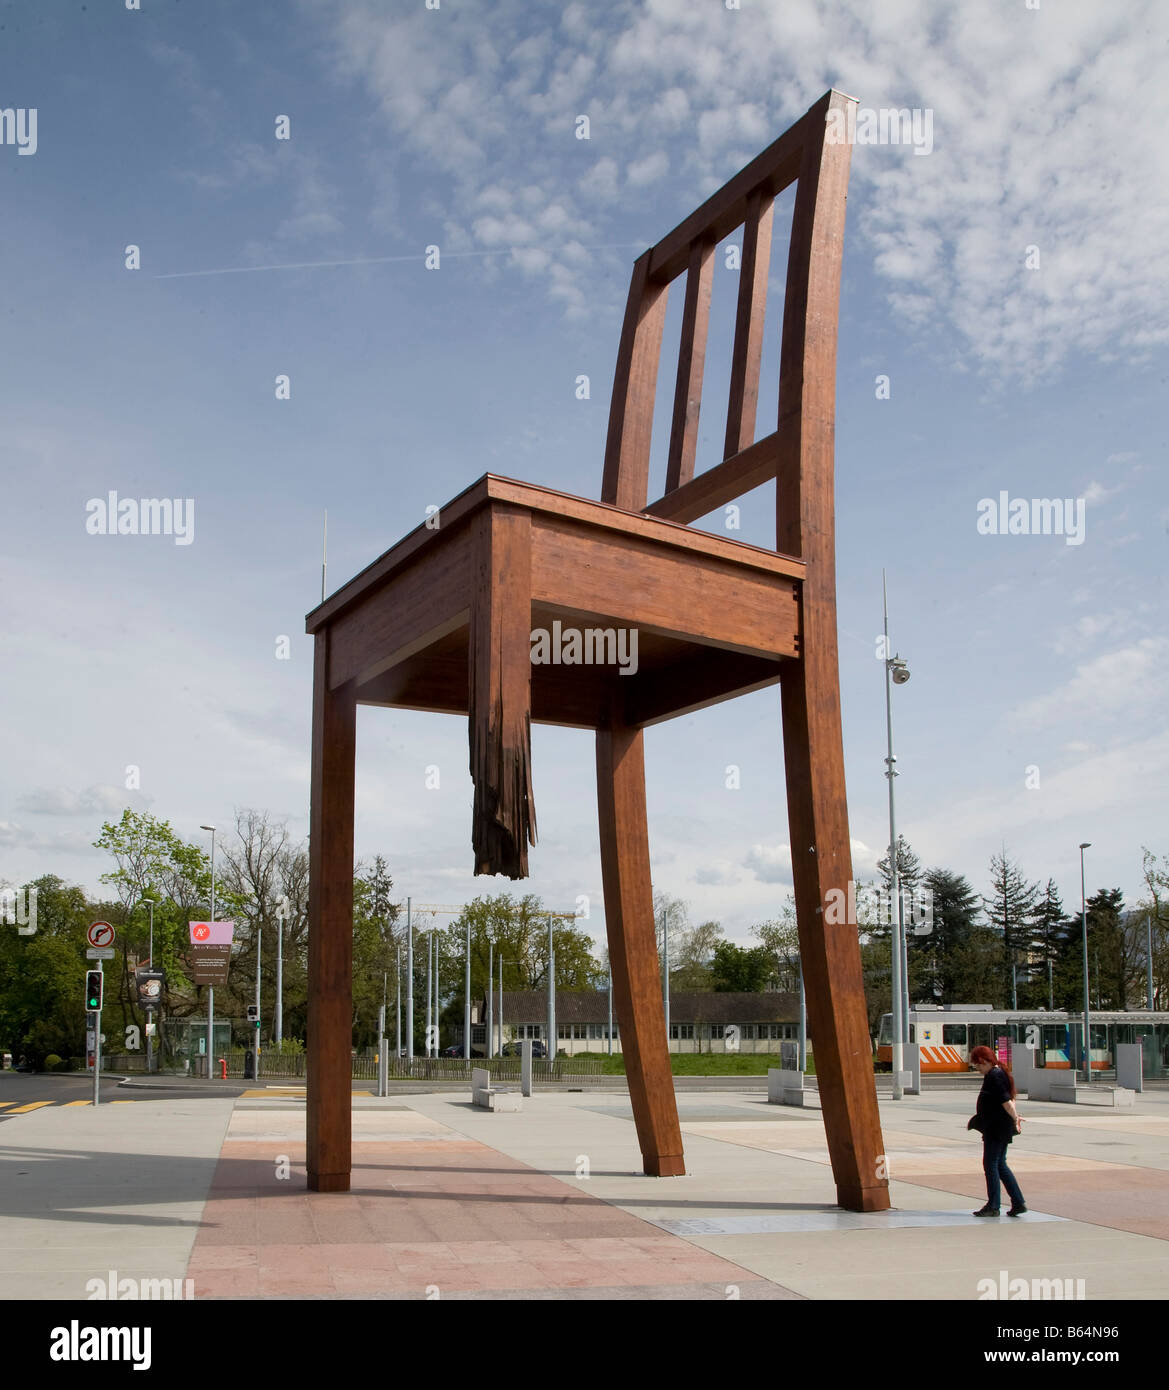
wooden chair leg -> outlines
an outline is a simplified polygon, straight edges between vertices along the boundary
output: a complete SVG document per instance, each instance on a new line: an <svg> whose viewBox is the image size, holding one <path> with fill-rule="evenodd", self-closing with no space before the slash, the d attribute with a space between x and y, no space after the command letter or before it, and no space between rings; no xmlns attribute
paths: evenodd
<svg viewBox="0 0 1169 1390"><path fill-rule="evenodd" d="M808 664L801 660L785 672L781 685L784 744L795 899L810 1033L813 1040L817 1081L838 1202L845 1210L876 1211L888 1209L890 1203L873 1071L857 925L847 920L848 912L827 910L850 901L848 887L852 874L845 794L842 741L835 681L823 672L817 700L808 700Z"/></svg>
<svg viewBox="0 0 1169 1390"><path fill-rule="evenodd" d="M352 942L355 735L356 710L355 683L330 691L328 687L328 629L316 634L311 777L307 1045L307 1154L308 1188L318 1191L349 1191L351 1170L352 1038Z"/></svg>
<svg viewBox="0 0 1169 1390"><path fill-rule="evenodd" d="M646 813L643 738L641 729L628 726L616 715L610 727L597 731L598 797L603 884L615 1007L644 1172L652 1176L678 1176L686 1172L668 1049L654 921Z"/></svg>

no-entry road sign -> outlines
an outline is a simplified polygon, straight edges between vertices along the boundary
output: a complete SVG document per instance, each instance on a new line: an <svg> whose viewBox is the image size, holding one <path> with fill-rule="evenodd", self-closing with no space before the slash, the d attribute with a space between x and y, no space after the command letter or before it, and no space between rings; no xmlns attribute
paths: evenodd
<svg viewBox="0 0 1169 1390"><path fill-rule="evenodd" d="M91 924L87 931L87 938L89 946L96 948L108 948L113 946L115 937L115 928L107 922L99 921Z"/></svg>

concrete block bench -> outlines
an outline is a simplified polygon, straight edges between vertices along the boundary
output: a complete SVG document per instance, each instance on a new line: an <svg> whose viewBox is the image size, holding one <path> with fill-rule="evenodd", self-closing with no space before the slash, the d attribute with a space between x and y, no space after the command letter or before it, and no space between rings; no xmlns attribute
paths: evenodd
<svg viewBox="0 0 1169 1390"><path fill-rule="evenodd" d="M1077 1104L1090 1104L1105 1107L1122 1108L1135 1106L1135 1091L1126 1087L1078 1083L1074 1080L1052 1081L1050 1088L1050 1101Z"/></svg>
<svg viewBox="0 0 1169 1390"><path fill-rule="evenodd" d="M801 1106L805 1106L807 1093L804 1088L802 1072L779 1069L769 1069L767 1073L768 1083L768 1103Z"/></svg>
<svg viewBox="0 0 1169 1390"><path fill-rule="evenodd" d="M472 1091L473 1105L496 1112L522 1112L523 1095L506 1087L500 1088L492 1087L490 1072L486 1069L475 1068L472 1073Z"/></svg>

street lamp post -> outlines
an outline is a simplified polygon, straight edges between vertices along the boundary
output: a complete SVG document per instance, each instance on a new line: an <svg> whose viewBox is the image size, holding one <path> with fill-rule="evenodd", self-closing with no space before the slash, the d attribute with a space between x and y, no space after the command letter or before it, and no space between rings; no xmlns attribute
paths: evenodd
<svg viewBox="0 0 1169 1390"><path fill-rule="evenodd" d="M406 925L407 943L407 998L406 1041L407 1055L412 1075L412 1065L414 1058L414 961L413 936L411 918L411 898L407 897L407 921Z"/></svg>
<svg viewBox="0 0 1169 1390"><path fill-rule="evenodd" d="M256 1000L256 1016L254 1034L254 1058L255 1062L254 1077L258 1082L260 1076L261 992L262 925L258 923L257 928Z"/></svg>
<svg viewBox="0 0 1169 1390"><path fill-rule="evenodd" d="M548 1034L547 1057L550 1064L557 1050L556 1027L555 966L553 928L554 918L549 914L548 921Z"/></svg>
<svg viewBox="0 0 1169 1390"><path fill-rule="evenodd" d="M663 944L664 978L663 996L667 1047L669 1051L670 1027L670 975L669 952L669 911L663 911Z"/></svg>
<svg viewBox="0 0 1169 1390"><path fill-rule="evenodd" d="M214 986L208 986L208 1010L206 1044L206 1063L208 1080L213 1076L213 1058L214 1046L213 1039L214 1017ZM216 827L212 825L201 825L200 828L211 832L211 925L215 923L215 841Z"/></svg>
<svg viewBox="0 0 1169 1390"><path fill-rule="evenodd" d="M494 1006L493 1002L494 988L494 933L489 930L487 934L489 947L489 965L486 996L487 1013L486 1018L487 1031L486 1036L486 1056L489 1060L495 1056L494 1027Z"/></svg>
<svg viewBox="0 0 1169 1390"><path fill-rule="evenodd" d="M608 1055L612 1057L613 1049L613 1006L612 983L612 971L610 962L608 976Z"/></svg>
<svg viewBox="0 0 1169 1390"><path fill-rule="evenodd" d="M1151 1013L1154 1008L1154 992L1153 969L1152 940L1152 916L1150 911L1146 917L1147 933L1147 1008Z"/></svg>
<svg viewBox="0 0 1169 1390"><path fill-rule="evenodd" d="M465 981L464 1036L464 1060L469 1062L471 1055L471 943L470 920L469 915L466 922L465 945Z"/></svg>
<svg viewBox="0 0 1169 1390"><path fill-rule="evenodd" d="M889 853L890 876L891 976L893 1099L900 1100L903 1096L902 1078L903 1051L908 1019L908 966L901 899L895 814L894 780L897 776L893 746L891 692L892 684L905 684L910 678L909 666L898 656L889 657L889 632L886 577L882 571L884 618L884 661L886 681L887 743L886 774L889 791L890 848Z"/></svg>
<svg viewBox="0 0 1169 1390"><path fill-rule="evenodd" d="M1083 969L1084 1038L1086 1083L1091 1083L1091 1062L1090 1017L1088 961L1085 876L1084 863L1084 850L1092 845L1090 841L1079 844L1081 863L1082 919Z"/></svg>
<svg viewBox="0 0 1169 1390"><path fill-rule="evenodd" d="M425 1040L424 1045L425 1055L428 1060L431 1055L432 995L432 977L433 943L431 934L427 932L426 996L425 1015Z"/></svg>
<svg viewBox="0 0 1169 1390"><path fill-rule="evenodd" d="M154 1011L153 1006L148 1003L146 1007L147 1019L147 1073L153 1072L153 1037L151 1029L151 1015ZM148 965L153 971L153 908L156 900L142 899L139 902L149 904L150 925L149 932Z"/></svg>
<svg viewBox="0 0 1169 1390"><path fill-rule="evenodd" d="M440 943L437 936L437 928L432 926L431 933L433 941L434 971L434 1005L433 1024L434 1028L433 1055L436 1059L439 1055L440 1045Z"/></svg>
<svg viewBox="0 0 1169 1390"><path fill-rule="evenodd" d="M278 1052L282 1051L282 991L283 969L283 925L284 919L282 915L278 915L277 922L278 931L277 946L276 979L276 993L274 1007L274 1039L276 1048Z"/></svg>

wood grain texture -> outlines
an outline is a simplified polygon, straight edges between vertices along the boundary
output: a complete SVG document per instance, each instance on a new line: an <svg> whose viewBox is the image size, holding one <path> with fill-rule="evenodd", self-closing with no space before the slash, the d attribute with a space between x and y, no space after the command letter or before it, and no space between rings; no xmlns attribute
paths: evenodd
<svg viewBox="0 0 1169 1390"><path fill-rule="evenodd" d="M652 632L716 644L721 648L760 655L794 656L798 616L790 599L795 583L790 578L658 546L635 537L586 534L574 526L544 516L533 527L532 600L579 612L585 622L599 617Z"/></svg>
<svg viewBox="0 0 1169 1390"><path fill-rule="evenodd" d="M635 263L620 342L612 392L602 487L602 499L628 511L641 511L648 499L649 456L661 342L667 302L667 286L648 283L649 255L648 251Z"/></svg>
<svg viewBox="0 0 1169 1390"><path fill-rule="evenodd" d="M776 476L779 463L778 435L773 433L749 446L744 450L696 476L673 492L669 492L644 509L646 515L681 523L689 523L740 497Z"/></svg>
<svg viewBox="0 0 1169 1390"><path fill-rule="evenodd" d="M755 442L755 434L773 220L773 196L757 189L748 198L743 238L724 454L724 460L739 453Z"/></svg>
<svg viewBox="0 0 1169 1390"><path fill-rule="evenodd" d="M431 645L468 621L473 563L471 524L463 524L444 535L441 541L404 566L331 623L329 681L332 689L353 679L363 684L411 655Z"/></svg>
<svg viewBox="0 0 1169 1390"><path fill-rule="evenodd" d="M350 1183L351 1157L352 934L356 704L353 684L330 691L327 679L329 635L326 630L315 637L309 857L310 883L309 905L306 1124L308 1187L318 1191L348 1191Z"/></svg>
<svg viewBox="0 0 1169 1390"><path fill-rule="evenodd" d="M711 298L715 243L704 238L696 241L691 248L686 284L665 490L667 495L693 478L696 452Z"/></svg>
<svg viewBox="0 0 1169 1390"><path fill-rule="evenodd" d="M815 1039L818 1084L839 1203L848 1210L885 1210L889 1205L888 1183L880 1163L884 1151L873 1075L857 926L825 924L825 911L835 893L845 902L852 869L845 787L837 654L834 522L834 412L839 285L850 147L821 140L806 146L797 189L789 260L780 374L779 429L781 460L777 485L777 547L800 554L808 566L802 590L802 655L782 671L781 700L795 898L810 1029Z"/></svg>
<svg viewBox="0 0 1169 1390"><path fill-rule="evenodd" d="M503 874L513 879L528 877L527 848L537 840L531 766L531 692L530 630L531 614L531 517L526 510L497 505L481 513L476 525L468 675L470 770L474 786L472 833L475 874Z"/></svg>
<svg viewBox="0 0 1169 1390"><path fill-rule="evenodd" d="M668 283L686 268L689 249L697 237L707 234L719 242L745 221L748 197L759 188L774 196L796 180L800 172L803 149L809 139L818 145L823 137L825 115L832 99L853 100L831 90L816 101L806 113L765 150L652 248L650 264L650 281Z"/></svg>
<svg viewBox="0 0 1169 1390"><path fill-rule="evenodd" d="M427 561L483 507L495 501L515 504L546 515L561 516L632 535L646 537L681 550L732 557L738 562L801 578L804 572L802 562L767 549L693 530L673 520L622 510L615 505L488 473L440 510L441 528L433 529L420 525L306 616L306 631L312 634L351 612L391 579L426 554Z"/></svg>
<svg viewBox="0 0 1169 1390"><path fill-rule="evenodd" d="M616 705L609 726L597 733L597 773L602 877L615 1006L644 1172L652 1176L675 1176L684 1173L683 1149L667 1043L652 894L646 814L643 732L625 724Z"/></svg>

